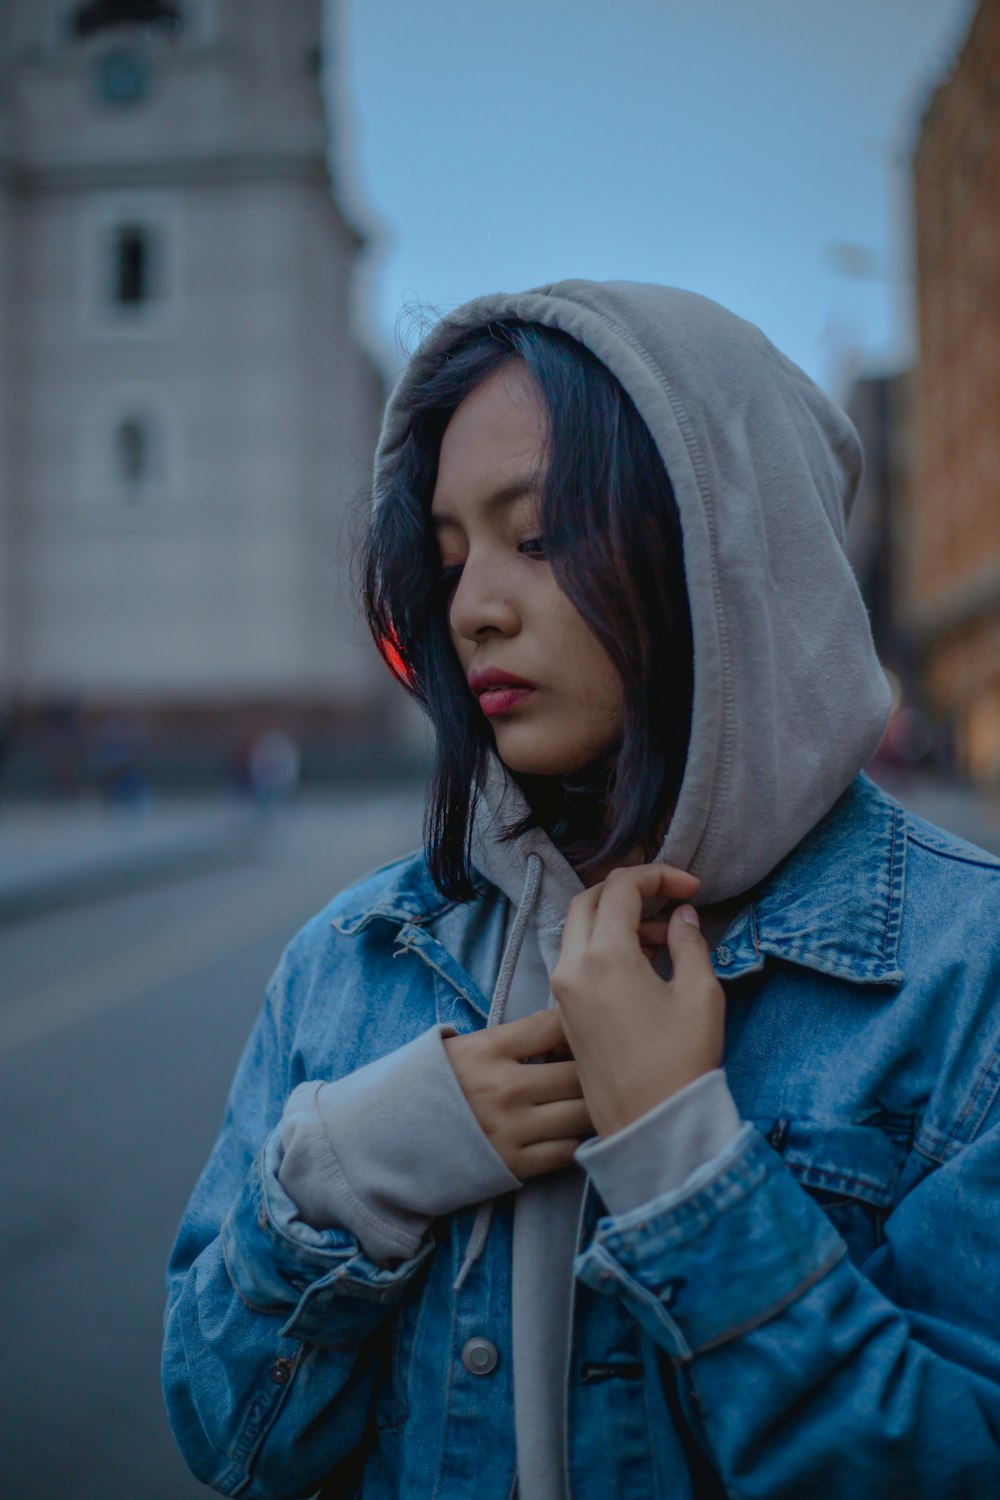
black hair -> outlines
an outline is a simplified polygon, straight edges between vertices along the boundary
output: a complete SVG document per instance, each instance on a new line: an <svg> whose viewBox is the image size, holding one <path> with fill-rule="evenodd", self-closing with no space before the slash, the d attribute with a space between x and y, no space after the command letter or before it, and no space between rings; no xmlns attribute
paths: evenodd
<svg viewBox="0 0 1000 1500"><path fill-rule="evenodd" d="M429 870L441 891L456 901L473 898L470 843L474 803L483 784L495 735L469 688L450 636L438 548L429 518L441 440L451 417L464 398L492 373L513 360L522 360L547 406L547 462L540 504L545 553L558 583L606 651L623 682L624 710L621 737L585 768L558 778L509 772L526 797L531 813L504 833L514 839L539 823L582 875L639 847L646 859L654 857L676 802L687 754L693 694L693 649L679 513L666 468L647 427L621 383L579 341L543 325L507 319L465 334L442 354L417 355L406 436L382 474L362 552L362 605L376 644L387 663L428 714L436 733L436 751L426 805L424 830Z"/></svg>

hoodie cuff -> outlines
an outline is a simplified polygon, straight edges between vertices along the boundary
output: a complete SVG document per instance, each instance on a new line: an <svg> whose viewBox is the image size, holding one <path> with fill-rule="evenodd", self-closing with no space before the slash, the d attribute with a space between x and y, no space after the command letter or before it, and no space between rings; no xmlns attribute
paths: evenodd
<svg viewBox="0 0 1000 1500"><path fill-rule="evenodd" d="M585 1168L612 1216L619 1216L665 1194L679 1190L690 1175L719 1154L738 1133L742 1123L722 1069L714 1069L698 1078L618 1132L583 1143L574 1154L576 1161Z"/></svg>
<svg viewBox="0 0 1000 1500"><path fill-rule="evenodd" d="M439 1023L406 1045L333 1082L309 1081L296 1086L287 1099L279 1128L284 1154L278 1175L282 1187L297 1206L302 1220L316 1230L342 1225L355 1234L366 1254L377 1263L414 1257L432 1219L522 1186L487 1139L466 1099L444 1048L443 1037L458 1034L453 1027Z"/></svg>

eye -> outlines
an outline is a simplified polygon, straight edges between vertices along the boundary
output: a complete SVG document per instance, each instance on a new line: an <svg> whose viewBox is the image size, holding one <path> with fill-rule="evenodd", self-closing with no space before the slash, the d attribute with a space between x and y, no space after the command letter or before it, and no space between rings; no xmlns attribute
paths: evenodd
<svg viewBox="0 0 1000 1500"><path fill-rule="evenodd" d="M543 537L531 537L519 544L519 550L530 556L541 557L545 557L545 545Z"/></svg>
<svg viewBox="0 0 1000 1500"><path fill-rule="evenodd" d="M446 594L451 592L457 584L463 568L464 564L455 564L441 570L438 581L439 588Z"/></svg>

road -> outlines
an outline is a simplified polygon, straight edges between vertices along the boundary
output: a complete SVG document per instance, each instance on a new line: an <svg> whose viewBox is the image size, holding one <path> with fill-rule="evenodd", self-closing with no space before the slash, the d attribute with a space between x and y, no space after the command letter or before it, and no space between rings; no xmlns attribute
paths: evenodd
<svg viewBox="0 0 1000 1500"><path fill-rule="evenodd" d="M183 1206L219 1128L231 1074L281 951L300 926L352 878L419 844L421 792L413 790L372 802L371 795L298 805L267 849L242 863L29 919L0 929L0 1126L5 1149L0 1166L0 1292L6 1357L0 1363L0 1492L26 1500L187 1500L213 1493L191 1477L175 1447L162 1406L159 1383L164 1267Z"/></svg>

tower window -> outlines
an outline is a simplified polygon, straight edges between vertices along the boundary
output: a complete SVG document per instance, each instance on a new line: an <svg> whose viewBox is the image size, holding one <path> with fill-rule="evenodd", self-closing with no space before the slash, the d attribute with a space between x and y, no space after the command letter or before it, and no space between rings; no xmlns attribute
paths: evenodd
<svg viewBox="0 0 1000 1500"><path fill-rule="evenodd" d="M183 23L179 5L165 0L88 0L76 8L71 20L71 31L77 39L83 40L110 28L139 25L156 28L168 34L180 32Z"/></svg>
<svg viewBox="0 0 1000 1500"><path fill-rule="evenodd" d="M82 310L85 330L90 336L126 339L160 338L167 333L178 308L178 253L181 214L173 194L149 191L112 193L94 200L81 217L82 244L80 288L83 295Z"/></svg>
<svg viewBox="0 0 1000 1500"><path fill-rule="evenodd" d="M114 238L113 300L117 305L128 308L141 306L151 300L152 294L152 248L148 229L144 225L124 224L117 227Z"/></svg>
<svg viewBox="0 0 1000 1500"><path fill-rule="evenodd" d="M79 501L81 512L96 521L130 524L167 519L182 488L182 432L177 413L165 390L144 382L99 390L91 408L83 413L79 428Z"/></svg>
<svg viewBox="0 0 1000 1500"><path fill-rule="evenodd" d="M146 508L162 488L164 477L164 433L155 413L145 405L129 406L116 417L109 431L110 447L106 460L110 469L105 470L111 483L111 492L122 506L133 509Z"/></svg>
<svg viewBox="0 0 1000 1500"><path fill-rule="evenodd" d="M129 417L119 423L116 432L116 467L120 481L129 493L133 493L150 474L150 436L146 423L137 417Z"/></svg>

